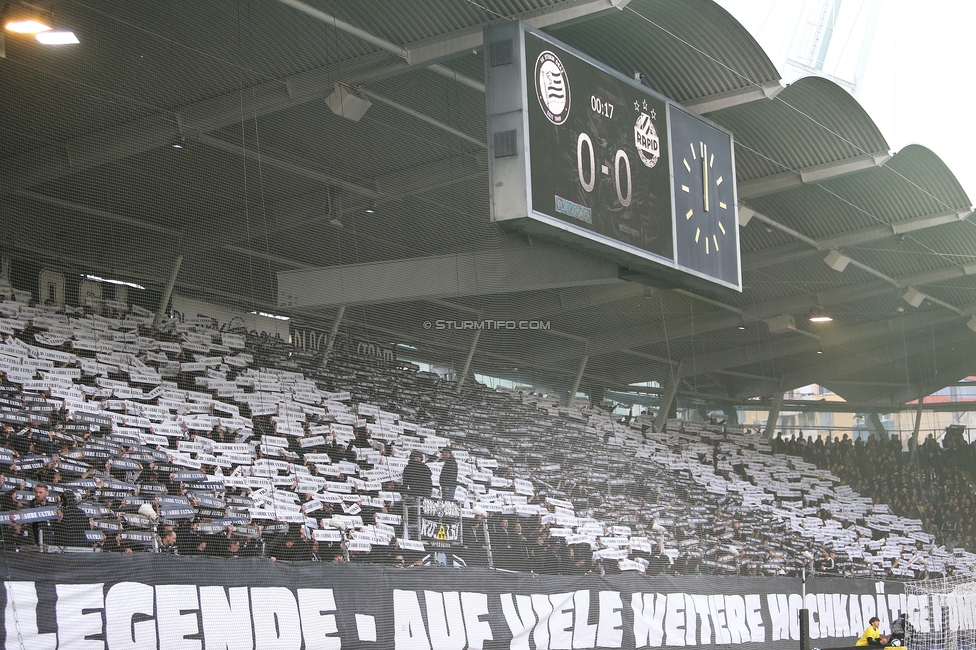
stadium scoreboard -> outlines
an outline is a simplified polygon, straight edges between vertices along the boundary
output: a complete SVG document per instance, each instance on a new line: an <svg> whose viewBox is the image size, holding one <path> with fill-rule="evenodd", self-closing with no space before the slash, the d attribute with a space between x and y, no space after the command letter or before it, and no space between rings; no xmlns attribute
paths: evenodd
<svg viewBox="0 0 976 650"><path fill-rule="evenodd" d="M696 286L719 286L741 291L737 210L732 134L625 76L523 23L511 22L485 28L485 59L492 219L501 225L565 243L641 273L659 276L672 283Z"/></svg>

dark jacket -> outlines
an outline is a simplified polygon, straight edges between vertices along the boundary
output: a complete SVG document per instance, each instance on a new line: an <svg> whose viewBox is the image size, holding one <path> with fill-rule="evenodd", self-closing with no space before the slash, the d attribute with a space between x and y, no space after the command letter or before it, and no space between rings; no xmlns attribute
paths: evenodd
<svg viewBox="0 0 976 650"><path fill-rule="evenodd" d="M403 483L404 491L407 495L417 497L430 497L432 490L432 473L429 467L425 464L418 460L410 459L404 469L403 476Z"/></svg>
<svg viewBox="0 0 976 650"><path fill-rule="evenodd" d="M59 523L58 537L60 543L66 546L79 547L91 546L85 535L85 531L89 529L89 517L76 505L73 495L65 493L61 510L62 517Z"/></svg>
<svg viewBox="0 0 976 650"><path fill-rule="evenodd" d="M457 462L452 456L445 459L439 478L440 486L443 492L457 487L458 481L458 467Z"/></svg>

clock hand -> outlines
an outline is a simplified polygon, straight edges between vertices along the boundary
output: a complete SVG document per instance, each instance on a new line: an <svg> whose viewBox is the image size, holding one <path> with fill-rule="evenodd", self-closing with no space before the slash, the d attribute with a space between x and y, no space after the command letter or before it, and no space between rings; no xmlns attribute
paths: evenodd
<svg viewBox="0 0 976 650"><path fill-rule="evenodd" d="M704 211L709 212L709 199L708 176L707 153L707 146L702 142L702 162L703 184L703 191Z"/></svg>

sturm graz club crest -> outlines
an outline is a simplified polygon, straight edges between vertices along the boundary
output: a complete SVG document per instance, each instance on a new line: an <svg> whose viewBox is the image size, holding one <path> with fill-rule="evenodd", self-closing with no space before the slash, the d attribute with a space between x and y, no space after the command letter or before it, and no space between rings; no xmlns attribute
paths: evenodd
<svg viewBox="0 0 976 650"><path fill-rule="evenodd" d="M569 81L564 67L557 55L550 51L544 51L538 56L535 66L535 87L540 106L544 114L551 123L558 125L564 124L569 115L571 107L571 95Z"/></svg>
<svg viewBox="0 0 976 650"><path fill-rule="evenodd" d="M659 160L660 154L660 141L652 120L652 116L647 113L642 112L638 118L634 127L635 139L635 144L640 158L643 164L649 168L653 168Z"/></svg>

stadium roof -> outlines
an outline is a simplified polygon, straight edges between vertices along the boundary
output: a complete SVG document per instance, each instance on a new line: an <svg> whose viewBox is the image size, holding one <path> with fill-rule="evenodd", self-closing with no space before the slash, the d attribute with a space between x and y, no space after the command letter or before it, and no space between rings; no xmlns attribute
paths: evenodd
<svg viewBox="0 0 976 650"><path fill-rule="evenodd" d="M656 381L685 398L722 406L816 382L857 403L900 404L976 373L976 333L966 326L976 311L976 235L969 198L937 155L918 145L893 153L875 125L850 94L828 80L806 77L786 87L760 45L723 9L709 0L498 0L491 2L444 0L214 2L177 5L137 0L56 4L55 20L79 33L80 45L51 50L8 36L0 71L0 208L4 252L15 260L133 280L161 291L181 254L176 292L241 308L284 313L327 330L343 305L343 324L365 326L378 341L410 343L425 359L460 369L472 345L473 332L425 330L422 323L440 319L535 319L551 321L550 331L488 332L478 338L472 370L568 390L582 367L581 391L628 390L632 383ZM489 218L481 32L486 23L521 18L629 76L639 70L653 88L734 132L740 209L744 292L708 295L629 282L610 264L499 229ZM276 294L277 273L324 268L351 285L312 306L290 309ZM339 81L360 88L373 103L359 123L334 115L324 101ZM416 269L449 268L459 276L476 272L487 256L510 272L470 283ZM814 326L805 317L815 306L827 309L835 321ZM793 315L797 329L772 334L781 315ZM840 273L823 261L832 250L849 263ZM924 298L917 308L902 299L911 290Z"/></svg>

